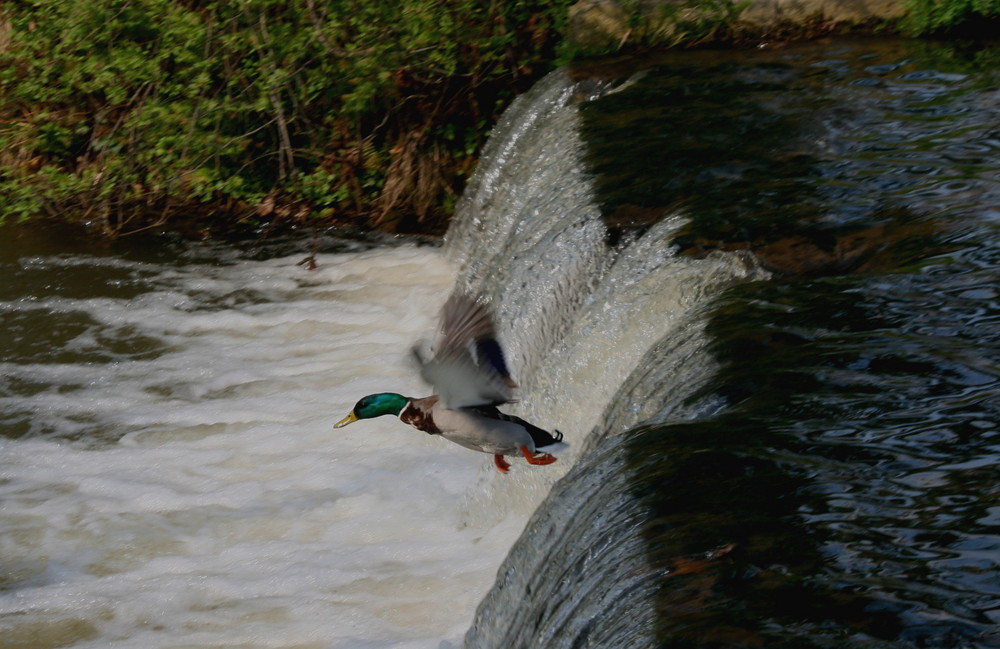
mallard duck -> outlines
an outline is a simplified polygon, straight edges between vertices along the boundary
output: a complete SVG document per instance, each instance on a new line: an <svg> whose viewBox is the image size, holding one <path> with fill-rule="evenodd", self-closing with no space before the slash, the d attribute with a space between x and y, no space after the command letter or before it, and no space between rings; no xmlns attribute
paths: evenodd
<svg viewBox="0 0 1000 649"><path fill-rule="evenodd" d="M484 305L467 296L455 294L445 303L441 315L441 333L432 358L427 361L416 347L413 352L423 378L435 388L435 395L422 398L411 398L395 393L380 393L362 397L346 417L334 425L337 429L359 420L391 414L425 434L437 435L471 450L493 454L496 468L506 474L510 467L504 456L523 456L530 465L547 465L556 461L556 456L538 449L558 444L564 438L560 432L551 433L515 416L501 412L497 406L511 401L515 385L507 368L502 348L496 338L492 317Z"/></svg>

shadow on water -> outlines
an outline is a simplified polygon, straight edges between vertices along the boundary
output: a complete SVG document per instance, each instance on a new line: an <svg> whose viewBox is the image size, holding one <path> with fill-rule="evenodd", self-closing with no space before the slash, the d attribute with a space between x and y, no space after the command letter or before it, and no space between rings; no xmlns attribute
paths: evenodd
<svg viewBox="0 0 1000 649"><path fill-rule="evenodd" d="M643 428L630 433L628 466L636 482L633 494L648 510L644 533L650 565L662 575L654 598L660 647L819 646L861 633L866 639L895 637L900 626L895 616L872 607L872 600L863 593L831 587L816 579L828 561L822 551L824 532L804 526L798 512L812 501L807 473L782 464L762 451L780 440L766 427L736 415L696 424Z"/></svg>
<svg viewBox="0 0 1000 649"><path fill-rule="evenodd" d="M754 68L751 73L737 62L729 60L695 67L689 64L665 65L643 70L632 77L636 80L618 91L582 107L589 162L604 215L612 226L637 227L657 218L666 210L680 204L699 214L698 229L718 235L756 227L778 232L816 208L814 194L817 159L811 152L798 149L788 134L800 132L808 115L781 109L780 102L789 100L797 74L791 65L778 63ZM740 215L759 213L772 195L779 192L793 201L796 209L777 214L774 221L739 219ZM620 156L622 143L627 142L631 156ZM719 202L719 194L725 194L728 200Z"/></svg>
<svg viewBox="0 0 1000 649"><path fill-rule="evenodd" d="M966 76L983 58L946 49L933 70L912 44L906 58L886 62L884 47L848 49L691 68L668 65L652 69L636 85L588 106L591 152L610 228L641 230L673 206L682 205L692 221L676 242L689 255L712 249L751 249L777 274L776 280L735 287L722 300L708 327L721 371L696 400L723 397L729 407L714 417L691 423L643 426L630 431L624 444L630 492L645 509L642 531L651 568L662 575L655 590L656 642L661 647L1000 646L1000 512L996 475L1000 406L1000 258L990 226L971 225L1000 198L995 170L1000 154L995 107L973 113L983 81ZM636 156L612 159L610 150L625 141ZM847 105L832 79L853 86L852 102Z"/></svg>
<svg viewBox="0 0 1000 649"><path fill-rule="evenodd" d="M957 44L927 44L892 40L834 43L763 52L674 52L637 62L581 68L576 74L630 77L620 89L581 107L587 156L612 244L628 233L640 232L677 208L693 217L675 241L684 253L699 256L713 250L753 250L765 266L776 273L825 275L889 267L884 258L888 252L894 262L927 255L939 219L965 217L991 176L998 136L987 89L997 79L985 72L998 61L997 48ZM977 103L968 102L968 93L980 91Z"/></svg>
<svg viewBox="0 0 1000 649"><path fill-rule="evenodd" d="M656 597L662 646L829 646L830 642L892 641L919 646L994 646L1000 592L996 470L1000 457L997 437L1000 341L1000 303L974 288L970 272L952 272L887 296L883 276L759 283L733 289L710 325L718 358L727 359L711 389L735 404L721 415L697 423L646 427L631 432L627 444L634 494L651 513L644 530L652 565L668 567ZM673 575L669 567L693 560L697 569ZM721 545L733 549L712 562L703 558ZM995 282L993 273L978 280Z"/></svg>

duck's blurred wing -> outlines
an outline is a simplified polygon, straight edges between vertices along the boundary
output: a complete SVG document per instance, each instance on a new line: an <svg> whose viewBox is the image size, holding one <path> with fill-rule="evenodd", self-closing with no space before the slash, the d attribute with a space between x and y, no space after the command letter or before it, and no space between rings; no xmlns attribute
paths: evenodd
<svg viewBox="0 0 1000 649"><path fill-rule="evenodd" d="M451 297L441 310L441 333L432 358L426 361L415 347L414 352L423 378L434 387L435 392L447 408L454 408L503 403L512 400L512 390L516 385L510 376L501 346L497 340L492 316L486 307L467 296L458 294Z"/></svg>

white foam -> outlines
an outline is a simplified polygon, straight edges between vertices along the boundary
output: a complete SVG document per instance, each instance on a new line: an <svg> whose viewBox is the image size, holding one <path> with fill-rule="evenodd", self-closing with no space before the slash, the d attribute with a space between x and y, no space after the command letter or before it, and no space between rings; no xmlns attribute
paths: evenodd
<svg viewBox="0 0 1000 649"><path fill-rule="evenodd" d="M331 429L361 395L379 391L425 394L406 356L410 344L431 331L454 276L436 249L406 247L320 257L318 271L302 270L294 258L162 266L116 261L146 288L134 299L62 297L0 304L2 311L39 308L86 315L95 324L65 345L75 351L100 349L104 338L140 335L159 355L123 354L107 362L3 362L4 373L45 386L35 394L4 396L4 410L31 413L31 434L19 440L0 439L0 551L5 589L0 596L0 634L15 645L91 647L457 647L480 598L492 584L497 567L534 506L489 511L493 481L507 479L490 468L490 458L419 433L388 417ZM88 258L51 258L26 261L26 270L100 263ZM533 468L517 465L510 476Z"/></svg>

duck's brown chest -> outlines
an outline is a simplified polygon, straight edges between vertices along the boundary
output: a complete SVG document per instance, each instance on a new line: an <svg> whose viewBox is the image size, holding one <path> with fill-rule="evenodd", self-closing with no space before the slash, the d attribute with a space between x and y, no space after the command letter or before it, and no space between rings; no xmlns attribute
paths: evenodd
<svg viewBox="0 0 1000 649"><path fill-rule="evenodd" d="M418 399L413 399L399 415L401 421L410 425L417 429L432 435L439 435L443 432L436 425L433 419L432 414L433 407L439 399L435 396Z"/></svg>

